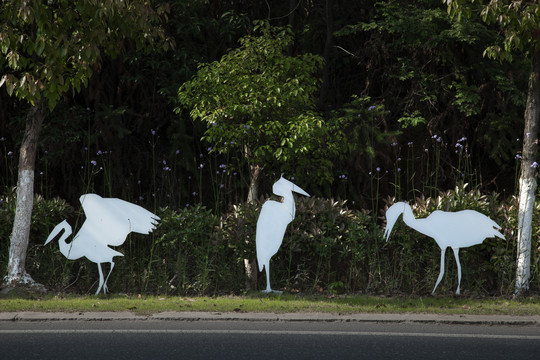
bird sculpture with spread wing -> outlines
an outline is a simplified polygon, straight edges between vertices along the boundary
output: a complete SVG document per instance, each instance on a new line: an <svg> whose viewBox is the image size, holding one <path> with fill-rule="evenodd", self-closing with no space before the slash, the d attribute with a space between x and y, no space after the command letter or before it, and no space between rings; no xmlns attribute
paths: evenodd
<svg viewBox="0 0 540 360"><path fill-rule="evenodd" d="M294 219L296 210L294 197L292 191L309 197L310 195L302 189L287 179L281 177L278 181L273 184L273 193L283 198L282 202L271 200L266 201L263 205L257 222L256 235L256 248L259 271L266 270L267 287L263 292L271 292L282 293L279 291L272 290L270 284L270 274L269 263L271 258L280 248L288 224Z"/></svg>
<svg viewBox="0 0 540 360"><path fill-rule="evenodd" d="M432 213L427 217L422 219L416 219L410 206L404 202L398 202L390 207L386 212L387 225L384 234L386 241L388 241L392 228L399 217L402 213L405 224L417 231L429 237L433 238L441 249L440 272L432 293L433 295L444 274L445 254L447 248L451 247L454 253L458 271L458 285L456 294L460 294L461 268L459 257L459 249L480 244L487 238L492 237L506 238L496 229L502 229L499 225L485 215L473 210L464 210L456 212L448 212L437 210Z"/></svg>
<svg viewBox="0 0 540 360"><path fill-rule="evenodd" d="M104 198L95 194L85 194L79 198L87 219L69 244L66 240L72 232L72 228L65 220L56 226L47 238L45 245L52 241L63 229L65 233L58 239L60 251L68 260L75 260L84 256L97 264L99 273L99 283L96 295L103 289L103 293L107 293L107 281L114 267L113 257L124 255L108 246L118 246L124 243L128 234L132 232L143 234L148 234L155 229L160 218L156 215L139 206L117 198ZM110 263L110 271L104 280L101 263Z"/></svg>

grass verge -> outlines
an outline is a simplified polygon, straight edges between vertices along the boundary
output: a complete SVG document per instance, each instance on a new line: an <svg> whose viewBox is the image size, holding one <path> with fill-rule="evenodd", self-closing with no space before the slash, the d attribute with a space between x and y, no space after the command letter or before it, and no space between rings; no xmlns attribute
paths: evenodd
<svg viewBox="0 0 540 360"><path fill-rule="evenodd" d="M0 311L5 312L36 311L53 312L57 311L74 312L105 311L130 311L141 314L151 314L166 311L242 312L267 312L276 313L317 312L346 314L361 313L423 313L493 315L516 315L527 316L540 314L540 297L533 297L518 299L492 298L442 297L421 297L417 296L399 297L386 297L359 295L327 296L282 294L284 295L268 295L256 293L242 296L190 297L122 295L103 296L51 295L35 296L30 298L16 297L8 297L0 299Z"/></svg>

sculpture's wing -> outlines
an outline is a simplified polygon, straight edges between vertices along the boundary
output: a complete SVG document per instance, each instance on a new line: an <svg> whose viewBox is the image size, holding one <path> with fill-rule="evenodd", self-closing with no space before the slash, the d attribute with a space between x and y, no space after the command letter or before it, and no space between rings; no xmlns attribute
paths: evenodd
<svg viewBox="0 0 540 360"><path fill-rule="evenodd" d="M95 194L87 194L80 197L81 203L87 218L85 226L100 235L94 237L104 243L115 246L123 244L129 232L135 232L143 234L147 234L153 230L157 224L159 217L139 206L120 199L112 198L103 198Z"/></svg>
<svg viewBox="0 0 540 360"><path fill-rule="evenodd" d="M430 229L434 234L424 233L435 238L437 242L442 241L438 246L449 246L459 248L463 248L481 244L486 238L495 237L505 238L497 229L501 228L495 222L486 216L476 211L468 209L456 212L451 212L435 211L429 217L425 219L429 224Z"/></svg>
<svg viewBox="0 0 540 360"><path fill-rule="evenodd" d="M264 203L258 219L256 233L256 247L258 264L260 268L278 251L281 245L287 226L292 220L290 213L284 207L282 203L270 200Z"/></svg>

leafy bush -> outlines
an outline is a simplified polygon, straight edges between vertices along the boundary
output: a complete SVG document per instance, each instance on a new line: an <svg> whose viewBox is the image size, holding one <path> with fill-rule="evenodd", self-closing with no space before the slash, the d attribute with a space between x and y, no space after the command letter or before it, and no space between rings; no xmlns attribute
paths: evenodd
<svg viewBox="0 0 540 360"><path fill-rule="evenodd" d="M273 257L270 264L273 287L293 292L412 294L430 294L439 273L440 250L435 241L408 227L400 220L395 224L389 243L382 236L382 228L367 211L350 210L344 200L298 197L296 201L296 217L288 226L281 248ZM125 257L115 257L115 268L108 282L110 291L128 293L195 294L240 293L246 289L245 259L256 259L255 232L262 201L234 205L220 217L201 204L180 209L162 208L155 212L162 218L156 230L149 235L131 233L123 245L117 248ZM411 205L416 218L424 218L437 209L448 211L474 209L488 216L502 226L506 240L495 238L486 239L482 244L460 250L463 277L462 288L465 294L509 295L513 293L515 273L517 214L517 201L515 197L502 201L496 193L484 194L464 184L431 198L418 197ZM45 238L55 225L65 218L71 219L75 234L84 220L84 214L75 212L65 201L58 199L47 200L36 195L26 269L34 278L51 290L93 294L98 280L95 265L86 259L68 260L60 253L56 244L43 245ZM10 233L14 209L14 194L10 193L0 199L0 232L2 236L0 265L6 268ZM531 264L531 289L539 289L540 242L540 223L533 224L533 247ZM453 294L457 285L457 270L452 253L447 253L445 275L437 290L438 294ZM258 276L258 289L266 287L265 272ZM540 217L540 200L536 201L534 218ZM108 264L103 264L103 271L108 273ZM387 206L395 199L387 198Z"/></svg>

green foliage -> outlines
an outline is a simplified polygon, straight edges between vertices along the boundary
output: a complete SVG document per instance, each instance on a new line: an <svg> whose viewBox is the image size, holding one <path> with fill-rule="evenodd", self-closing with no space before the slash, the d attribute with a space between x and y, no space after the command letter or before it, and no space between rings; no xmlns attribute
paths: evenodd
<svg viewBox="0 0 540 360"><path fill-rule="evenodd" d="M178 97L182 106L190 110L191 118L205 122L207 126L203 139L212 144L213 151L238 159L245 157L250 163L282 170L294 169L299 173L308 168L315 172L313 178L326 182L330 176L328 169L332 164L327 155L337 153L336 143L331 141L330 130L323 118L314 112L314 95L320 81L314 76L323 63L318 55L306 54L293 57L284 55L294 39L289 28L271 28L268 23L262 22L257 26L261 36L246 36L240 40L240 47L225 54L220 61L202 65L194 78L180 87Z"/></svg>
<svg viewBox="0 0 540 360"><path fill-rule="evenodd" d="M155 26L160 16L166 9L162 7L155 12L142 1L132 1L128 3L118 0L104 2L81 0L75 2L66 0L51 2L17 0L2 2L0 14L0 50L5 57L0 65L7 70L0 80L0 86L5 85L8 94L24 100L33 105L40 101L46 102L51 111L63 95L70 90L78 93L83 86L88 86L88 80L103 54L116 57L122 48L121 42L131 38L139 50L149 48L148 44L165 40L163 30ZM169 45L166 41L164 47Z"/></svg>
<svg viewBox="0 0 540 360"><path fill-rule="evenodd" d="M475 3L475 0L444 0L448 7L448 12L462 21L462 14L469 18L472 14L470 2L475 8L479 2L481 9L481 17L487 23L496 23L504 30L504 37L502 44L498 43L490 45L485 49L484 54L489 57L503 60L512 61L512 53L516 51L519 53L524 53L530 56L534 56L539 49L540 44L538 34L538 29L540 26L540 4L535 1L511 1L493 0L485 3L481 0Z"/></svg>
<svg viewBox="0 0 540 360"><path fill-rule="evenodd" d="M156 245L151 261L156 263L149 275L148 282L154 286L154 291L161 293L206 293L215 291L217 285L227 278L228 269L221 266L225 262L223 250L227 250L222 245L216 229L219 225L219 218L203 206L195 205L177 211L166 208L162 209L158 212L162 219L158 227L152 235Z"/></svg>

